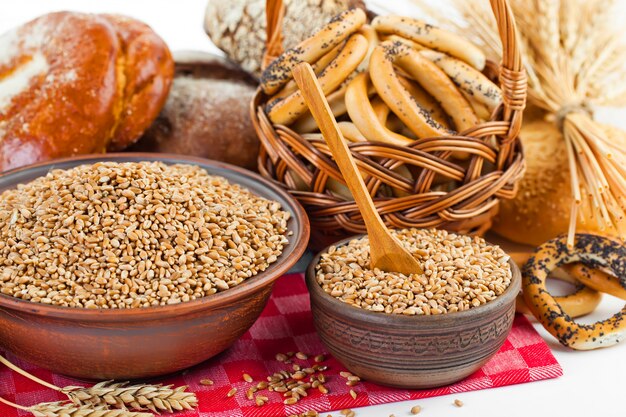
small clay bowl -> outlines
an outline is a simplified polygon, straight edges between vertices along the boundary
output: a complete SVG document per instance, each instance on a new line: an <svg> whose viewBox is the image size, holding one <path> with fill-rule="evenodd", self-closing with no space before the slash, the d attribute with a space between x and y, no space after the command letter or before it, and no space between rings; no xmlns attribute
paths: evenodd
<svg viewBox="0 0 626 417"><path fill-rule="evenodd" d="M515 313L515 301L521 286L521 274L516 264L510 260L512 279L510 286L497 298L481 306L464 311L440 315L403 316L374 312L351 306L327 294L315 280L315 268L327 248L313 258L307 269L306 278L315 326L322 341L332 354L350 371L366 380L384 385L409 389L425 389L451 384L469 376L487 362L502 346L512 326ZM337 242L335 246L345 245L356 236Z"/></svg>
<svg viewBox="0 0 626 417"><path fill-rule="evenodd" d="M264 308L269 297L275 280L285 273L301 257L307 245L310 229L304 210L288 193L254 173L228 164L191 157L165 154L125 154L116 154L83 156L36 165L10 172L0 177L0 192L44 175L50 170L58 168L67 169L78 165L106 161L126 162L159 161L169 164L182 163L199 165L209 173L227 178L232 183L240 184L256 194L280 202L283 208L293 214L287 228L293 232L283 253L267 270L231 289L201 299L170 306L120 310L93 310L45 305L0 295L0 347L31 363L58 373L79 378L105 380L146 378L172 373L204 361L225 350L252 326Z"/></svg>

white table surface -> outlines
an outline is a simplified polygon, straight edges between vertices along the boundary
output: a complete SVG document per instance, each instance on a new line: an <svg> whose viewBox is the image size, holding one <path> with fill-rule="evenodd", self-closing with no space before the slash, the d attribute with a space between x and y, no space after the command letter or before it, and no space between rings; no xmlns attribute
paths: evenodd
<svg viewBox="0 0 626 417"><path fill-rule="evenodd" d="M608 417L626 416L626 397L623 385L626 377L626 343L612 348L588 352L573 352L562 347L539 326L535 325L546 339L564 370L564 375L558 379L434 398L355 409L358 417L410 416L409 409L417 403L424 409L420 415L437 416L525 417L530 416L585 416L590 415ZM110 12L126 14L140 19L151 25L166 41L172 50L189 49L217 51L202 30L205 0L21 0L13 1L3 0L0 13L0 33L44 13L57 10L71 10L91 12ZM590 323L607 317L620 309L624 302L606 296L600 307L592 316L584 318L584 323ZM375 8L377 4L383 4L386 9L410 15L416 13L409 0L371 0L366 2ZM601 120L626 128L626 110L603 110L600 114ZM619 13L626 18L626 1L620 0ZM466 404L461 408L454 407L453 401L458 398Z"/></svg>

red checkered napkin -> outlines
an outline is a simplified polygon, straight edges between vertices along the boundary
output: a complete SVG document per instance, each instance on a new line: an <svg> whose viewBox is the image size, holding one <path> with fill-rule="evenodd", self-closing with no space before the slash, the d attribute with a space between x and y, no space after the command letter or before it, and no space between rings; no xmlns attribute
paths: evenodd
<svg viewBox="0 0 626 417"><path fill-rule="evenodd" d="M562 376L562 370L547 345L526 319L519 314L515 319L511 333L500 351L480 370L463 381L450 386L429 390L412 391L389 388L363 382L354 387L348 387L338 373L345 369L327 353L314 329L306 286L301 273L283 277L277 281L271 298L261 317L248 332L227 351L208 361L162 382L188 386L199 398L198 410L178 414L179 417L276 417L300 413L309 410L326 411L416 399L535 381ZM323 395L316 390L310 390L310 395L294 405L284 405L282 395L274 392L261 391L270 400L262 408L246 398L246 392L251 385L243 381L242 374L248 372L257 381L265 380L266 375L291 367L274 359L277 352L300 351L312 354L326 353L328 369L325 373L329 394ZM62 399L57 393L42 387L3 367L0 371L0 395L19 404L26 405ZM78 382L16 360L18 365L45 380L52 381L56 386L78 385ZM0 417L14 417L25 414L0 404ZM205 377L215 382L210 386L202 386L198 382ZM294 358L295 363L312 365L312 359L302 361ZM229 399L226 394L233 388L237 388L237 393ZM358 393L354 400L349 393L350 388Z"/></svg>

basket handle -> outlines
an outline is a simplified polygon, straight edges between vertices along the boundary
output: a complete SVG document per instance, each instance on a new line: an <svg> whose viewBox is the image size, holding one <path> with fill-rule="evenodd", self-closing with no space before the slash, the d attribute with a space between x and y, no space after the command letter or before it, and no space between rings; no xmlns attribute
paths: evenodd
<svg viewBox="0 0 626 417"><path fill-rule="evenodd" d="M526 72L523 66L522 58L519 46L520 45L515 20L507 0L489 0L496 20L502 47L502 59L499 70L499 79L503 96L503 120L509 122L508 133L500 138L502 146L497 166L501 169L513 155L513 142L521 130L523 111L526 105L527 89L527 79Z"/></svg>
<svg viewBox="0 0 626 417"><path fill-rule="evenodd" d="M262 69L264 69L283 52L283 45L282 26L285 10L284 5L282 0L266 0L266 49L263 58Z"/></svg>

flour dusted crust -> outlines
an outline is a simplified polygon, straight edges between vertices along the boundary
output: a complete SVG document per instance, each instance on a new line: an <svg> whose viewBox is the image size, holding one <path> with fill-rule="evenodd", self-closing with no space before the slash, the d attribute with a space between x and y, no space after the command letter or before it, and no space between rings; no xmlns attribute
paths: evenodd
<svg viewBox="0 0 626 417"><path fill-rule="evenodd" d="M109 147L119 149L133 142L156 116L167 93L172 75L172 61L166 46L147 26L126 18L65 12L59 12L42 16L0 36L0 171L63 156L106 151ZM159 77L161 81L155 84L151 81Z"/></svg>
<svg viewBox="0 0 626 417"><path fill-rule="evenodd" d="M185 51L175 53L176 73L169 96L159 116L132 150L141 151L185 154L223 161L251 169L255 169L259 143L249 115L249 104L255 92L256 83L250 75L222 57L202 52Z"/></svg>
<svg viewBox="0 0 626 417"><path fill-rule="evenodd" d="M209 0L205 14L204 27L213 42L226 53L229 58L240 65L246 70L258 76L261 71L261 64L266 42L266 25L265 8L266 0ZM285 17L283 21L283 48L288 49L293 47L307 38L318 29L324 25L333 17L343 11L353 7L365 8L362 0L284 0L285 10Z"/></svg>

